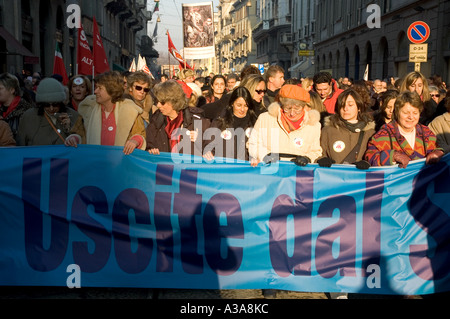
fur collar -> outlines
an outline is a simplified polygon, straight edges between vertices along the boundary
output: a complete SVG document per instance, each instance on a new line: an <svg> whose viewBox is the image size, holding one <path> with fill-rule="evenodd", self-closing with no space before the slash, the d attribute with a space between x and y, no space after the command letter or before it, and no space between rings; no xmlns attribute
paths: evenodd
<svg viewBox="0 0 450 319"><path fill-rule="evenodd" d="M346 128L345 124L340 120L338 115L337 114L333 114L324 118L324 127L331 126L335 127L336 128ZM375 129L375 122L373 121L369 121L366 125L363 130L366 131L370 130L371 129Z"/></svg>
<svg viewBox="0 0 450 319"><path fill-rule="evenodd" d="M306 122L307 120L306 125L314 125L319 122L321 118L320 113L316 110L311 110L305 113L306 117L305 116ZM281 107L279 103L278 102L274 102L269 105L268 109L268 113L272 116L276 118L278 118Z"/></svg>

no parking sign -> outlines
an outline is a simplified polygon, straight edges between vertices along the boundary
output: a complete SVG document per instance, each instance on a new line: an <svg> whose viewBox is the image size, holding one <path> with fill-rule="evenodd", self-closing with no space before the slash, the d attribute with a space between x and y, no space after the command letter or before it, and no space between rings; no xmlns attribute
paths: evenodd
<svg viewBox="0 0 450 319"><path fill-rule="evenodd" d="M427 23L426 23L422 21L414 21L409 27L407 33L409 39L412 43L419 44L424 42L429 38L430 34L430 28Z"/></svg>
<svg viewBox="0 0 450 319"><path fill-rule="evenodd" d="M426 22L420 21L414 21L409 27L407 31L407 35L412 44L410 44L409 61L415 63L415 71L420 72L420 63L427 61L428 49L427 43L423 43L430 37L430 28Z"/></svg>

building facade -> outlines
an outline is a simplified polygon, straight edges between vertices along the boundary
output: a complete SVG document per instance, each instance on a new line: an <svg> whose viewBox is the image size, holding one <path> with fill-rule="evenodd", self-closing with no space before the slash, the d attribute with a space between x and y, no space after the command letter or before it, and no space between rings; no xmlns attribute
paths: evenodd
<svg viewBox="0 0 450 319"><path fill-rule="evenodd" d="M421 64L420 71L427 77L436 74L440 74L447 83L450 79L450 15L450 2L443 0L424 0L420 1L402 0L395 1L391 0L378 1L356 0L344 0L340 1L320 0L316 2L315 48L315 70L329 70L335 78L346 76L355 79L362 79L367 65L369 69L369 79L384 79L391 76L401 77L414 70L414 63L409 62L409 48L410 42L407 34L408 28L414 21L425 21L429 26L431 31L428 41L428 61ZM376 4L379 9L380 25L374 25L376 13L370 4Z"/></svg>
<svg viewBox="0 0 450 319"><path fill-rule="evenodd" d="M107 58L111 69L122 70L127 69L132 59L142 51L148 50L147 31L147 22L149 18L145 0L104 0L100 1L80 0L0 0L0 67L5 71L15 74L39 72L44 76L52 75L56 43L59 43L64 62L69 76L76 74L76 52L78 29L69 27L66 21L73 12L67 9L69 5L75 5L79 7L81 12L81 22L92 49L93 16L95 17L98 25Z"/></svg>
<svg viewBox="0 0 450 319"><path fill-rule="evenodd" d="M253 37L257 50L257 63L267 65L275 64L283 67L286 72L291 65L292 45L292 34L291 30L292 16L292 0L257 0L257 11L258 23L253 29Z"/></svg>

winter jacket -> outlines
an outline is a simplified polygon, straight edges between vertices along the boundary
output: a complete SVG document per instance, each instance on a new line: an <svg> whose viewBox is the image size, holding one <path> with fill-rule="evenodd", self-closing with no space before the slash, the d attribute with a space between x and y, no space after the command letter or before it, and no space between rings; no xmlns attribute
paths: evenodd
<svg viewBox="0 0 450 319"><path fill-rule="evenodd" d="M21 146L44 145L60 145L65 143L55 131L44 115L38 115L38 108L32 108L23 114L19 127L17 138L17 145ZM70 117L71 123L70 129L67 132L58 122L54 123L54 127L59 131L60 135L65 139L72 134L78 135L82 144L86 143L85 130L82 117L74 110L68 107L66 111Z"/></svg>
<svg viewBox="0 0 450 319"><path fill-rule="evenodd" d="M13 136L11 129L8 124L4 120L0 120L0 146L15 146L16 144L16 142Z"/></svg>
<svg viewBox="0 0 450 319"><path fill-rule="evenodd" d="M146 143L144 122L141 116L138 116L142 113L142 109L129 99L124 99L124 100L117 102L114 111L116 126L115 146L124 146L127 141L134 136L138 135L142 137L143 142L140 148L145 150ZM88 144L101 145L101 140L102 114L101 107L96 101L95 95L92 95L85 98L79 105L78 112L83 118L86 131L86 143Z"/></svg>
<svg viewBox="0 0 450 319"><path fill-rule="evenodd" d="M431 129L436 136L438 146L441 147L444 151L446 153L450 152L450 113L447 112L437 117L429 124L429 128Z"/></svg>
<svg viewBox="0 0 450 319"><path fill-rule="evenodd" d="M368 144L367 150L365 154L365 159L373 166L378 166L395 165L395 162L393 158L396 150L407 155L411 160L415 160L425 158L427 154L438 148L436 142L436 136L428 127L421 124L420 123L416 125L416 135L414 148L411 147L404 136L400 133L397 122L393 121L383 126L371 139Z"/></svg>
<svg viewBox="0 0 450 319"><path fill-rule="evenodd" d="M366 124L364 128L360 132L352 131L347 127L343 121L339 119L338 115L335 114L325 118L325 123L321 133L321 145L323 152L322 156L331 158L338 164L343 164L345 159L349 153L353 150L357 143L361 132L364 132L363 138L360 146L357 152L357 156L348 161L349 164L362 160L367 147L368 142L375 132L375 123L372 121Z"/></svg>
<svg viewBox="0 0 450 319"><path fill-rule="evenodd" d="M190 147L181 147L177 152L185 154L203 155L203 149L209 141L203 139L203 132L210 127L210 121L202 116L203 110L196 107L187 107L183 109L183 117L182 130L178 130L177 135L172 137L177 138L179 135L180 141L178 146L185 145L182 140L185 138L190 138L191 131L198 129L198 134L196 142L190 142ZM170 139L165 130L167 123L167 117L162 114L160 110L157 110L152 116L146 130L147 142L147 150L155 148L159 149L160 152L171 152Z"/></svg>
<svg viewBox="0 0 450 319"><path fill-rule="evenodd" d="M7 115L3 117L3 120L7 122L8 123L10 127L14 137L16 138L17 133L19 128L20 121L23 114L29 109L33 107L30 103L25 100L26 99L21 98L20 101L16 107ZM6 111L7 107L2 107L2 111L0 114L1 117L4 111Z"/></svg>
<svg viewBox="0 0 450 319"><path fill-rule="evenodd" d="M322 149L320 145L320 136L321 132L320 117L320 113L315 110L305 112L305 116L302 124L300 128L291 132L287 132L283 126L281 118L281 108L279 103L275 102L270 105L267 112L261 114L256 122L249 139L249 156L261 162L268 153L277 153L290 154L300 156L307 156L313 162L322 155Z"/></svg>

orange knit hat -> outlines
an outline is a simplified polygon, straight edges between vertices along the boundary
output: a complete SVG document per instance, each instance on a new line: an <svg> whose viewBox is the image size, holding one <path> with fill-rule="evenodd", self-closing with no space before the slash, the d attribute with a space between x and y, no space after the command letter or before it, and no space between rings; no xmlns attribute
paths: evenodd
<svg viewBox="0 0 450 319"><path fill-rule="evenodd" d="M310 102L310 95L308 91L299 86L291 84L287 84L282 86L279 92L279 97L286 98L294 99L306 102L306 103Z"/></svg>

